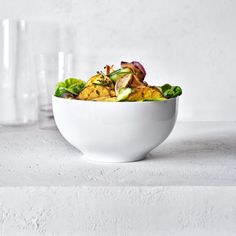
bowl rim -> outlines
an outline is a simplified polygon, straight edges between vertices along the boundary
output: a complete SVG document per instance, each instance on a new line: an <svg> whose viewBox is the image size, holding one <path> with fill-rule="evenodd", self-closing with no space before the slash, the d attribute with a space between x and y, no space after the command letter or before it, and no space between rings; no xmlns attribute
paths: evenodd
<svg viewBox="0 0 236 236"><path fill-rule="evenodd" d="M155 101L119 101L121 102L113 101L99 101L85 100L69 99L58 97L54 95L52 95L52 99L57 99L62 101L81 103L96 104L98 103L105 104L103 103L108 104L141 104L160 103L166 103L170 101L176 100L177 101L179 100L179 96L174 98L166 99L168 100L158 101L159 100Z"/></svg>

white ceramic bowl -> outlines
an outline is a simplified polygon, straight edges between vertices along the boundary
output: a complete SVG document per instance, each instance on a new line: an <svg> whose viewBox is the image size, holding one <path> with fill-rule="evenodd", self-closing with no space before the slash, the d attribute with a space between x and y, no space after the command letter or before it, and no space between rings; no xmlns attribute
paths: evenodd
<svg viewBox="0 0 236 236"><path fill-rule="evenodd" d="M86 159L102 162L129 162L143 159L150 151L159 145L167 138L174 126L177 115L178 99L172 99L160 102L101 102L73 100L55 97L52 97L54 115L57 126L59 130L66 140L81 151Z"/></svg>

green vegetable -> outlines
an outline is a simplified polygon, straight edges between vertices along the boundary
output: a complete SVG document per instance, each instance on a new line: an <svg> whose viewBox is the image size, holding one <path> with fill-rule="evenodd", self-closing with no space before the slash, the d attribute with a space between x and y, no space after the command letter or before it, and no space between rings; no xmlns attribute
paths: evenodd
<svg viewBox="0 0 236 236"><path fill-rule="evenodd" d="M166 90L163 94L164 96L168 98L172 98L174 95L174 91L171 89Z"/></svg>
<svg viewBox="0 0 236 236"><path fill-rule="evenodd" d="M58 82L56 85L56 89L54 95L54 96L59 97L63 96L61 95L63 94L67 91L65 90L66 86L64 82Z"/></svg>
<svg viewBox="0 0 236 236"><path fill-rule="evenodd" d="M179 86L175 86L173 90L174 92L174 97L180 96L182 94L182 90Z"/></svg>
<svg viewBox="0 0 236 236"><path fill-rule="evenodd" d="M73 78L69 78L62 82L58 82L56 86L56 90L55 91L54 96L61 97L62 97L64 93L69 93L74 96L77 96L84 87L85 86L85 82L79 79Z"/></svg>
<svg viewBox="0 0 236 236"><path fill-rule="evenodd" d="M117 101L122 101L126 100L133 91L131 88L121 88L120 90L119 88L117 99Z"/></svg>
<svg viewBox="0 0 236 236"><path fill-rule="evenodd" d="M123 68L116 70L109 74L108 76L114 83L119 79L123 77L128 74L132 74L133 73L131 69L127 68Z"/></svg>
<svg viewBox="0 0 236 236"><path fill-rule="evenodd" d="M170 84L166 84L160 87L163 94L164 93L166 93L164 92L172 88L172 86Z"/></svg>
<svg viewBox="0 0 236 236"><path fill-rule="evenodd" d="M166 84L160 87L163 94L165 98L174 98L181 95L182 93L182 89L178 86L171 86L170 84Z"/></svg>

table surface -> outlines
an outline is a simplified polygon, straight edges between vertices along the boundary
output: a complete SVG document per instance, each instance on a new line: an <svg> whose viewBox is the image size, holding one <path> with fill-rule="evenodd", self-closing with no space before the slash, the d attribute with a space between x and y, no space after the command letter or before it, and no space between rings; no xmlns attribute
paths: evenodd
<svg viewBox="0 0 236 236"><path fill-rule="evenodd" d="M0 186L108 186L167 186L171 185L178 186L234 186L236 183L236 123L230 122L178 122L173 131L166 141L150 153L145 160L131 163L94 163L83 159L81 153L64 140L64 139L57 130L40 130L37 126L27 127L0 127Z"/></svg>

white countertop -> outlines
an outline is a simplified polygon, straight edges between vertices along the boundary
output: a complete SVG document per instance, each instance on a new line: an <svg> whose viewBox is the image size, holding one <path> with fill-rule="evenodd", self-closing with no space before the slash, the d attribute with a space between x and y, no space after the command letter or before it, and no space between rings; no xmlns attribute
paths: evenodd
<svg viewBox="0 0 236 236"><path fill-rule="evenodd" d="M228 122L182 122L177 124L172 133L164 143L152 151L145 160L132 163L122 163L114 164L108 163L102 164L89 162L83 159L81 153L74 148L64 140L57 130L40 130L37 126L12 128L8 127L0 127L0 186L108 186L166 186L170 185L181 186L203 186L207 185L234 186L236 183L236 123Z"/></svg>
<svg viewBox="0 0 236 236"><path fill-rule="evenodd" d="M149 154L146 160L132 163L114 164L101 164L88 162L82 158L80 153L63 139L57 130L41 130L36 127L10 128L0 127L0 235L34 235L39 236L46 235L87 235L92 236L131 235L196 236L223 235L234 236L236 231L236 123L213 123L197 122L195 123L178 123L170 136L164 143Z"/></svg>

